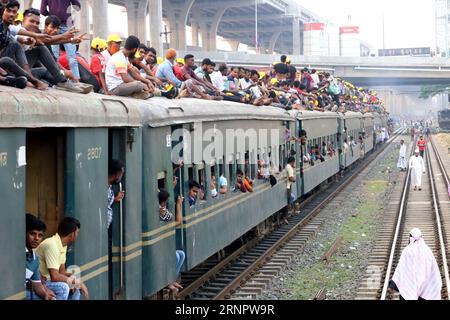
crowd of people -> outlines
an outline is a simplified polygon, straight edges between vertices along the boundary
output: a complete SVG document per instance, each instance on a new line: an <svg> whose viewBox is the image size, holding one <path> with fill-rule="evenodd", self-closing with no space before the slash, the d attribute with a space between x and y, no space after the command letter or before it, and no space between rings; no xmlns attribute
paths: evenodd
<svg viewBox="0 0 450 320"><path fill-rule="evenodd" d="M385 112L384 104L374 91L358 87L327 72L319 72L314 69L303 68L299 73L287 56L283 55L280 60L264 70L228 66L224 63L217 64L206 57L197 67L194 55L190 54L178 59L176 49L168 49L162 59L155 49L147 46L134 36L129 36L124 42L118 34L112 34L106 39L94 38L91 43L91 58L89 62L78 51L79 44L87 39L86 34L82 34L74 27L70 27L70 6L79 11L80 5L78 0L68 0L60 1L50 0L42 1L40 10L33 8L27 8L21 13L19 3L15 0L0 0L0 10L2 18L0 29L0 84L22 88L33 86L43 91L50 87L85 94L93 91L104 94L146 99L156 96L162 96L170 99L187 97L210 100L222 100L248 104L256 106L268 105L288 109L344 112L349 111L372 112ZM46 17L44 30L39 29L42 16Z"/></svg>

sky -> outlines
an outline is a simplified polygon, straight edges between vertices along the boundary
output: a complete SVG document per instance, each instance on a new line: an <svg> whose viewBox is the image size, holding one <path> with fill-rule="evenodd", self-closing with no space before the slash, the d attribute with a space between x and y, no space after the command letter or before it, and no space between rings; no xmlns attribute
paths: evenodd
<svg viewBox="0 0 450 320"><path fill-rule="evenodd" d="M435 47L435 11L434 0L297 0L302 6L318 15L338 25L355 25L360 26L361 39L367 42L376 48L383 48L383 44L382 19L384 12L385 28L385 48L433 47ZM350 15L351 22L347 23Z"/></svg>
<svg viewBox="0 0 450 320"><path fill-rule="evenodd" d="M435 0L296 0L303 6L324 19L339 25L356 25L360 27L361 39L376 48L383 48L383 13L385 24L385 48L431 47L435 47ZM118 32L127 35L127 23L125 9L110 4L109 9L109 26L110 32ZM221 44L220 39L218 44L221 49L227 49L227 44ZM190 30L187 30L187 41L190 46ZM39 0L34 3L35 8L41 4Z"/></svg>

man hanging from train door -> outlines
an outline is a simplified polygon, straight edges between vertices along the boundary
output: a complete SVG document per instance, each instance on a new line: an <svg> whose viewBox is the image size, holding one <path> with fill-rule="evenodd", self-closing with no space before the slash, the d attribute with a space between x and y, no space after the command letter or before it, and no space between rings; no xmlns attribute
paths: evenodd
<svg viewBox="0 0 450 320"><path fill-rule="evenodd" d="M405 248L402 253L392 279L388 287L399 292L401 300L441 300L442 280L438 265L432 251L426 244L424 240L420 229L415 228L410 231L409 239L409 243Z"/></svg>
<svg viewBox="0 0 450 320"><path fill-rule="evenodd" d="M107 187L108 185L107 194L107 219L108 241L108 267L110 271L108 274L109 276L109 282L112 286L112 253L113 237L112 230L113 212L112 205L115 203L120 203L123 199L125 195L125 191L121 190L115 195L113 188L113 184L119 184L123 177L125 171L125 167L124 163L118 160L112 159L109 165ZM110 298L112 298L112 290L109 290Z"/></svg>
<svg viewBox="0 0 450 320"><path fill-rule="evenodd" d="M422 189L421 190L422 173L425 174L425 168L423 159L419 154L419 150L417 147L415 150L415 154L410 158L409 162L409 166L411 169L411 183L414 187L414 191L418 190L421 191Z"/></svg>

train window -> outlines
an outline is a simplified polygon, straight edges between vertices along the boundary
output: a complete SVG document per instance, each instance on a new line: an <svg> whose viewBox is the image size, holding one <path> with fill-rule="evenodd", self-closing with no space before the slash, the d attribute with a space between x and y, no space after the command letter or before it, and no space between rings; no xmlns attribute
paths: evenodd
<svg viewBox="0 0 450 320"><path fill-rule="evenodd" d="M188 179L191 180L195 180L194 173L194 169L192 165L189 165L188 168Z"/></svg>
<svg viewBox="0 0 450 320"><path fill-rule="evenodd" d="M199 200L205 200L206 198L206 189L207 191L206 176L205 167L204 163L197 165L198 181L201 187L201 191L199 195Z"/></svg>
<svg viewBox="0 0 450 320"><path fill-rule="evenodd" d="M166 178L166 172L159 172L157 175L158 190L159 189L167 189Z"/></svg>

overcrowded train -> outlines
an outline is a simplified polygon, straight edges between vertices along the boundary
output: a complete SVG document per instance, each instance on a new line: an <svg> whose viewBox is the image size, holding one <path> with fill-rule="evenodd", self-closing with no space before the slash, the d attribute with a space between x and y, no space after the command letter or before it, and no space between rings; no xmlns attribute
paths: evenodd
<svg viewBox="0 0 450 320"><path fill-rule="evenodd" d="M2 87L0 91L0 179L1 193L0 272L2 279L0 299L20 299L25 297L24 277L25 261L24 256L25 214L31 212L47 224L46 237L54 235L63 216L76 217L81 223L80 234L73 247L69 248L67 265L79 266L83 280L89 289L91 299L140 299L154 295L175 279L175 249L185 251L184 271L192 269L287 206L286 176L282 174L288 157L294 155L296 159L296 183L293 188L297 198L303 197L374 149L378 140L374 128L387 127L387 115L286 110L274 107L258 107L230 102L218 102L193 99L168 100L156 98L146 101L93 94L84 96L54 90L46 93ZM122 185L126 195L121 206L114 206L113 224L112 269L108 263L108 239L106 223L108 164L111 159L122 160L126 167ZM191 206L184 200L182 226L160 222L159 215L158 190L165 187L171 194L169 209L174 209L174 194L182 194L188 199L188 180L196 180L205 190L203 199ZM253 182L253 193L229 192L212 197L209 187L213 176L223 176L231 187L240 168ZM186 148L205 150L213 140L224 147L224 154L214 153L214 160L191 162L186 161ZM227 135L226 130L237 133L250 129L267 134L256 148L251 149L249 143L231 148L225 148L241 134ZM324 144L334 145L337 154L313 165L303 159L310 147ZM258 179L258 163L266 157L276 165L277 183L273 185L264 179ZM175 173L179 179L177 188L173 189L174 171L173 153L180 143L184 144L184 165ZM180 137L176 132L181 129L191 134L192 145L186 144L186 136ZM200 124L204 137L210 135L199 144L195 135ZM250 158L257 159L257 163L247 162Z"/></svg>

